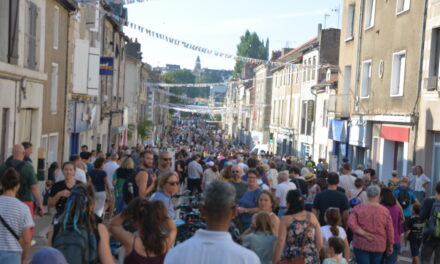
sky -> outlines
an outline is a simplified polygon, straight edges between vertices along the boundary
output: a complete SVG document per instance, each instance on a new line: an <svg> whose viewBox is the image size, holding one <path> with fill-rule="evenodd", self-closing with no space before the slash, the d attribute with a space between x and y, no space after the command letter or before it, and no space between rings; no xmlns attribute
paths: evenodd
<svg viewBox="0 0 440 264"><path fill-rule="evenodd" d="M218 1L210 0L150 0L140 3L127 4L128 12L128 21L173 38L213 50L229 54L236 54L236 48L241 36L247 29L257 33L259 37L265 40L269 38L269 50L278 50L285 47L294 48L316 36L319 22L324 26L325 14L329 15L326 20L325 28L340 28L340 17L336 11L342 4L342 0L222 0ZM196 57L200 56L202 67L214 69L233 69L236 61L202 53L171 44L165 41L151 37L144 33L125 27L124 31L133 40L137 38L142 45L143 61L148 63L154 67L169 64L178 64L183 68L194 69Z"/></svg>

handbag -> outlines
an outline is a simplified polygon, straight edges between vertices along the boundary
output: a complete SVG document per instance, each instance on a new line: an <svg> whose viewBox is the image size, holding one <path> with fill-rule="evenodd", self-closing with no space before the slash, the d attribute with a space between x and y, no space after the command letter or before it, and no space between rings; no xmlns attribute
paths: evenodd
<svg viewBox="0 0 440 264"><path fill-rule="evenodd" d="M295 258L291 259L284 259L280 261L280 264L306 264L306 260L303 254L304 249L308 234L310 231L310 225L311 227L310 221L310 217L309 213L305 213L307 214L307 222L308 224L306 229L304 233L304 237L301 243L301 247L299 256Z"/></svg>
<svg viewBox="0 0 440 264"><path fill-rule="evenodd" d="M19 237L15 232L9 225L1 216L0 214L0 220L2 223L6 228L14 237L18 242L20 239Z"/></svg>

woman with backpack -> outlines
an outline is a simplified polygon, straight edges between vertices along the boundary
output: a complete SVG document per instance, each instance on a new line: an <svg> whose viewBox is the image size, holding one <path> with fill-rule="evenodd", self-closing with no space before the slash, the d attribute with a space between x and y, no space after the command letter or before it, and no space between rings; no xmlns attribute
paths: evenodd
<svg viewBox="0 0 440 264"><path fill-rule="evenodd" d="M81 182L75 179L75 166L73 162L65 162L62 166L62 171L64 176L64 180L55 183L52 187L49 195L48 204L49 209L55 206L56 212L55 218L59 217L64 211L65 205L67 200L70 195L71 191L76 185Z"/></svg>
<svg viewBox="0 0 440 264"><path fill-rule="evenodd" d="M116 214L119 214L126 206L126 205L123 198L123 187L126 180L130 178L135 176L134 163L133 159L130 157L124 157L122 160L121 165L115 172L113 176L114 194L116 201Z"/></svg>
<svg viewBox="0 0 440 264"><path fill-rule="evenodd" d="M165 205L160 200L150 201L144 198L136 198L130 202L127 208L120 214L115 217L110 221L109 228L114 238L120 242L124 247L126 254L124 261L125 264L162 264L165 256L174 243L176 237L177 231L175 224L168 215ZM137 232L133 233L126 231L123 227L124 220L128 220L136 226Z"/></svg>
<svg viewBox="0 0 440 264"><path fill-rule="evenodd" d="M71 193L66 203L64 212L52 226L48 234L48 244L62 252L64 256L69 264L84 264L95 263L99 261L102 263L115 263L110 250L109 235L106 227L102 224L96 222L96 218L94 212L95 201L94 200L95 194L92 186L81 183L71 190Z"/></svg>

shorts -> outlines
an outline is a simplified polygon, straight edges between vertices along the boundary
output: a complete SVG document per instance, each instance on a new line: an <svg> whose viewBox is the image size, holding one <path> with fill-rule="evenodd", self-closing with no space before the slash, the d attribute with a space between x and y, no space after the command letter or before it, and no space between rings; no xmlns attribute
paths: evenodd
<svg viewBox="0 0 440 264"><path fill-rule="evenodd" d="M421 242L411 242L410 240L410 245L411 255L413 258L419 256L420 254L420 252Z"/></svg>

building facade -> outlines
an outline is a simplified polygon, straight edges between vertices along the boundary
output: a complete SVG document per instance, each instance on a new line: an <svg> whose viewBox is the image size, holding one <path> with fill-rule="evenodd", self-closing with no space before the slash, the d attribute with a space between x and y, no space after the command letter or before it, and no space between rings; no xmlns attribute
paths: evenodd
<svg viewBox="0 0 440 264"><path fill-rule="evenodd" d="M422 38L409 38L402 32L419 32L423 29L424 15L424 1L411 1L407 0L391 1L366 0L360 1L344 0L339 65L338 92L336 96L335 119L330 122L329 135L333 142L331 163L334 169L342 157L348 157L353 164L367 164L376 171L382 181L387 182L391 177L391 173L394 169L401 175L407 175L411 164L414 160L415 142L417 127L416 121L421 61Z"/></svg>

